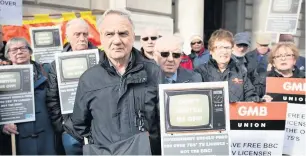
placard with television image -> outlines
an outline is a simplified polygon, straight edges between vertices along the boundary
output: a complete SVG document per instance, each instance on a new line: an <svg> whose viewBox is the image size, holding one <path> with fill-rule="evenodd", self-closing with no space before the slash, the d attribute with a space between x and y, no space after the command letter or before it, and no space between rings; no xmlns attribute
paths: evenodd
<svg viewBox="0 0 306 156"><path fill-rule="evenodd" d="M61 30L59 26L49 26L45 27L31 27L30 30L31 46L33 50L33 59L38 62L41 63L50 63L55 60L54 59L55 53L61 53L63 49Z"/></svg>
<svg viewBox="0 0 306 156"><path fill-rule="evenodd" d="M33 65L12 65L10 66L0 66L0 124L17 123L35 121L34 93L33 70Z"/></svg>
<svg viewBox="0 0 306 156"><path fill-rule="evenodd" d="M266 94L272 97L274 99L271 101L283 101L288 102L286 125L285 136L284 141L283 154L292 155L306 155L306 150L305 146L306 142L306 137L305 133L306 129L306 107L305 103L306 99L306 78L293 78L267 77Z"/></svg>
<svg viewBox="0 0 306 156"><path fill-rule="evenodd" d="M162 155L230 155L230 143L228 133L230 129L229 114L228 86L228 82L205 82L203 83L160 84L159 87L160 109L161 138L162 144Z"/></svg>
<svg viewBox="0 0 306 156"><path fill-rule="evenodd" d="M270 155L272 156L277 155L281 156L282 154L284 139L286 118L287 108L287 102L275 102L265 103L243 102L239 102L230 104L231 128L230 134L232 153L233 156L252 155Z"/></svg>
<svg viewBox="0 0 306 156"><path fill-rule="evenodd" d="M57 71L57 75L59 91L60 98L61 110L62 114L68 114L73 112L73 108L75 99L76 92L80 76L88 69L93 66L97 64L99 60L99 56L98 49L94 49L90 50L77 51L62 53L58 53L55 55L55 59Z"/></svg>

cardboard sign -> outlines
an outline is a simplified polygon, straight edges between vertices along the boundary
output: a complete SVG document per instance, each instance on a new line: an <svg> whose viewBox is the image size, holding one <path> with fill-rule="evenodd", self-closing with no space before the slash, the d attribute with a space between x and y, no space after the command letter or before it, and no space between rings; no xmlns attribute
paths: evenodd
<svg viewBox="0 0 306 156"><path fill-rule="evenodd" d="M35 111L34 98L33 65L19 65L15 66L11 66L1 66L0 69L0 125L4 124L13 123L19 123L24 122L35 121Z"/></svg>
<svg viewBox="0 0 306 156"><path fill-rule="evenodd" d="M229 128L228 87L228 82L206 82L204 83L197 83L165 84L159 85L160 109L161 137L162 155L230 155L230 144L228 134Z"/></svg>
<svg viewBox="0 0 306 156"><path fill-rule="evenodd" d="M305 149L306 137L305 133L306 129L306 107L305 102L306 96L305 98L306 92L306 79L298 78L280 78L268 77L267 79L266 94L271 96L273 99L273 101L284 101L288 102L287 116L286 121L286 128L284 145L283 150L283 154L296 155L306 155L306 147Z"/></svg>
<svg viewBox="0 0 306 156"><path fill-rule="evenodd" d="M236 103L230 104L230 111L231 127L230 138L232 142L232 155L282 155L283 141L285 125L287 106L287 102L263 103L240 102Z"/></svg>
<svg viewBox="0 0 306 156"><path fill-rule="evenodd" d="M285 34L296 34L296 30L297 30L300 12L301 8L302 0L270 0L268 15L267 17L265 31L267 32Z"/></svg>
<svg viewBox="0 0 306 156"><path fill-rule="evenodd" d="M98 64L99 58L99 54L97 49L92 49L94 50L89 50L77 51L62 53L56 53L55 57L57 72L57 78L60 98L61 110L62 114L65 114L72 113L75 99L76 92L80 76L88 69L92 67L97 64Z"/></svg>
<svg viewBox="0 0 306 156"><path fill-rule="evenodd" d="M22 25L22 0L1 0L0 3L0 25L14 25L18 26Z"/></svg>
<svg viewBox="0 0 306 156"><path fill-rule="evenodd" d="M63 49L62 39L61 36L61 30L59 26L51 26L47 27L32 27L30 28L31 46L33 50L33 56L35 61L41 63L49 63L53 62L55 57L55 53L61 53Z"/></svg>

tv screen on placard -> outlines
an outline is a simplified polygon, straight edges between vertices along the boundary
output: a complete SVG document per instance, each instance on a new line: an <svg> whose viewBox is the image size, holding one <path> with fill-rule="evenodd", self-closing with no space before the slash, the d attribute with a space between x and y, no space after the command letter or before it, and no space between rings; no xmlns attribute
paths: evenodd
<svg viewBox="0 0 306 156"><path fill-rule="evenodd" d="M53 33L50 29L50 31L45 31L35 32L34 35L34 40L35 46L41 47L46 46L52 46L54 44L54 40Z"/></svg>
<svg viewBox="0 0 306 156"><path fill-rule="evenodd" d="M86 57L77 57L73 58L62 59L61 64L63 74L63 78L66 79L76 79L80 78L81 75L88 69L88 65L87 61L88 61Z"/></svg>
<svg viewBox="0 0 306 156"><path fill-rule="evenodd" d="M1 72L0 81L0 92L7 92L19 90L21 89L21 73L19 72Z"/></svg>
<svg viewBox="0 0 306 156"><path fill-rule="evenodd" d="M210 107L209 98L207 95L197 94L186 94L182 95L174 95L169 97L169 110L170 123L169 123L171 126L184 128L185 127L196 127L205 126L210 124Z"/></svg>

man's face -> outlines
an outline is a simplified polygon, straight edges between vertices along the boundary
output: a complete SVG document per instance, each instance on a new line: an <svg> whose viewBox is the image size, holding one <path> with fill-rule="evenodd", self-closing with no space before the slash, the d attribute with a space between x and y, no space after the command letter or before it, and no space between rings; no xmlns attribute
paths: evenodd
<svg viewBox="0 0 306 156"><path fill-rule="evenodd" d="M191 47L193 51L199 52L203 47L203 42L200 40L196 39L191 42Z"/></svg>
<svg viewBox="0 0 306 156"><path fill-rule="evenodd" d="M218 40L220 41L215 41L214 43L213 50L210 52L213 58L214 59L215 59L218 64L225 64L229 63L231 55L232 49L232 44L230 42L223 40Z"/></svg>
<svg viewBox="0 0 306 156"><path fill-rule="evenodd" d="M123 59L129 56L131 52L135 38L132 25L128 19L119 15L115 14L110 14L105 17L103 22L100 28L100 36L103 47L106 54L110 59L117 60Z"/></svg>
<svg viewBox="0 0 306 156"><path fill-rule="evenodd" d="M81 24L73 24L69 26L67 30L67 38L71 45L73 51L84 50L88 49L88 37L89 33L88 31L88 27L85 26Z"/></svg>
<svg viewBox="0 0 306 156"><path fill-rule="evenodd" d="M142 47L144 50L144 52L151 56L153 55L154 48L156 41L158 38L158 32L153 30L149 30L145 32L143 33L145 34L142 34L140 42Z"/></svg>
<svg viewBox="0 0 306 156"><path fill-rule="evenodd" d="M22 42L18 42L14 44L9 47L8 54L9 60L11 60L13 64L25 64L29 63L31 56L31 54L29 48Z"/></svg>
<svg viewBox="0 0 306 156"><path fill-rule="evenodd" d="M177 70L179 66L181 61L181 57L180 57L182 53L178 46L172 45L168 45L170 46L166 46L163 48L158 48L155 53L155 61L159 64L161 68L165 73L169 73L174 74Z"/></svg>
<svg viewBox="0 0 306 156"><path fill-rule="evenodd" d="M241 44L235 44L233 48L234 51L242 54L247 52L248 48L248 45L243 43Z"/></svg>
<svg viewBox="0 0 306 156"><path fill-rule="evenodd" d="M267 53L269 49L269 45L267 44L257 44L257 51L262 55L266 54Z"/></svg>

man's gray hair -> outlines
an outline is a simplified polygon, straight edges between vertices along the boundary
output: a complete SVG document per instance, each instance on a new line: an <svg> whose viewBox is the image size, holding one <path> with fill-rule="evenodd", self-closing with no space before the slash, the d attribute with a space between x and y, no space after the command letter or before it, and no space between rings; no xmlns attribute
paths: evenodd
<svg viewBox="0 0 306 156"><path fill-rule="evenodd" d="M183 48L184 44L183 38L179 34L175 34L173 35L167 35L163 36L156 41L155 46L155 51L157 51L161 48L164 48L170 46L177 46L178 49L179 47L180 52L183 52Z"/></svg>
<svg viewBox="0 0 306 156"><path fill-rule="evenodd" d="M6 45L5 48L4 54L5 58L9 59L9 54L8 56L9 49L11 46L15 44L20 43L20 42L25 44L25 45L29 50L32 55L32 53L33 51L30 45L25 38L17 37L13 38L10 38L12 39L8 40Z"/></svg>
<svg viewBox="0 0 306 156"><path fill-rule="evenodd" d="M106 16L109 15L114 14L119 15L123 17L128 19L132 25L132 26L134 32L134 24L132 20L131 19L131 14L128 10L124 9L108 9L110 10L106 10L104 13L99 19L97 23L97 26L100 32L100 30L101 26Z"/></svg>
<svg viewBox="0 0 306 156"><path fill-rule="evenodd" d="M68 22L67 21L66 28L66 33L69 29L68 28L72 25L78 24L83 26L89 28L89 26L85 20L81 18L76 18L74 19L73 19Z"/></svg>

